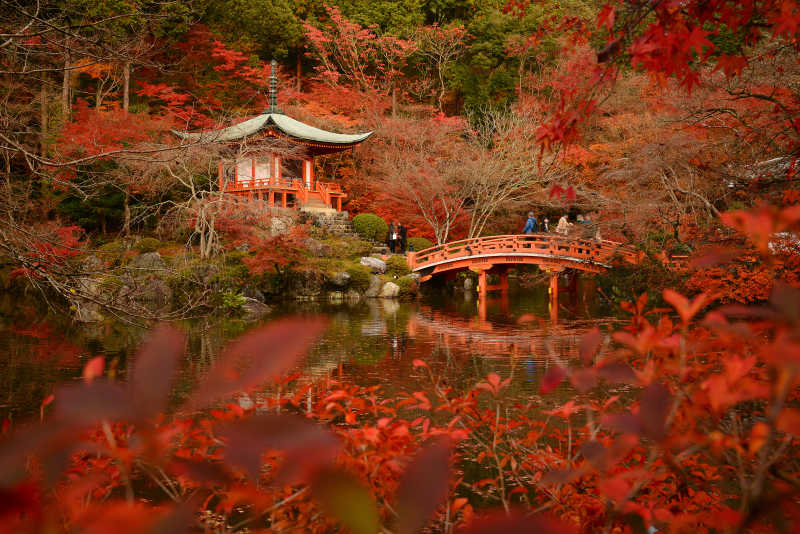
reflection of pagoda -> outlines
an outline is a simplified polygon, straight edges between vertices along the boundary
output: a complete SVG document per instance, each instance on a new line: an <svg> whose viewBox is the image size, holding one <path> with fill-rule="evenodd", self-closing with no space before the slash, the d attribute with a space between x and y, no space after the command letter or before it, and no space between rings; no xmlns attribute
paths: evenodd
<svg viewBox="0 0 800 534"><path fill-rule="evenodd" d="M342 199L346 196L338 184L317 180L314 171L314 160L316 156L341 152L353 148L370 136L372 132L357 134L339 134L312 127L283 114L277 107L277 90L276 63L273 59L271 66L270 89L270 107L262 114L227 128L199 133L173 132L187 141L223 143L238 154L233 159L219 162L219 187L223 192L268 201L269 206L323 208L331 208L341 212Z"/></svg>

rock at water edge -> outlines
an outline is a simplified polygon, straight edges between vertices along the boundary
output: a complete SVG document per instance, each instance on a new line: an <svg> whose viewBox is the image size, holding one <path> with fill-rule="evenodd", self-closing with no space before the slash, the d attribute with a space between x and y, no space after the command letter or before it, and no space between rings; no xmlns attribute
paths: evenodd
<svg viewBox="0 0 800 534"><path fill-rule="evenodd" d="M271 308L258 300L244 296L245 301L242 306L246 321L247 320L257 320L271 312Z"/></svg>
<svg viewBox="0 0 800 534"><path fill-rule="evenodd" d="M382 280L377 276L371 273L370 278L370 285L365 293L365 297L377 297L380 292L382 285Z"/></svg>
<svg viewBox="0 0 800 534"><path fill-rule="evenodd" d="M378 296L381 298L395 298L399 295L400 291L400 287L396 284L392 282L386 282L383 286Z"/></svg>
<svg viewBox="0 0 800 534"><path fill-rule="evenodd" d="M347 272L339 272L330 276L329 281L333 286L342 288L347 286L349 284L351 277Z"/></svg>

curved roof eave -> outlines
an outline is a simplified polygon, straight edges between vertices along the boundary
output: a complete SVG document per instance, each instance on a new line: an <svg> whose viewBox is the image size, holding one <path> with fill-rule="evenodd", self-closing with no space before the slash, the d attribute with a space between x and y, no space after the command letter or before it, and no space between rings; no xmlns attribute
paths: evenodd
<svg viewBox="0 0 800 534"><path fill-rule="evenodd" d="M190 141L203 142L222 142L238 140L253 134L261 130L268 119L270 115L261 115L231 126L221 129L195 133L172 131L179 137Z"/></svg>
<svg viewBox="0 0 800 534"><path fill-rule="evenodd" d="M370 132L355 134L343 134L326 131L303 123L283 114L268 114L268 122L273 124L281 131L288 136L309 141L331 144L342 145L347 145L359 143L365 140L374 133Z"/></svg>
<svg viewBox="0 0 800 534"><path fill-rule="evenodd" d="M217 130L193 133L172 130L174 134L183 139L195 142L225 142L238 140L257 133L266 126L271 125L286 135L290 137L308 141L336 145L351 145L359 143L371 136L374 132L370 132L355 134L341 134L319 129L296 120L286 115L278 113L266 113L232 126Z"/></svg>

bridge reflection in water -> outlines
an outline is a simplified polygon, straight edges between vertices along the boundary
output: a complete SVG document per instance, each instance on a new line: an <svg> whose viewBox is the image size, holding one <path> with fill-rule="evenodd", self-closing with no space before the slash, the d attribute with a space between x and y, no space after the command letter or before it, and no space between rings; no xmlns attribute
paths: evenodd
<svg viewBox="0 0 800 534"><path fill-rule="evenodd" d="M602 273L619 262L638 263L642 258L642 253L615 241L588 239L542 233L537 234L492 236L455 241L408 254L409 269L420 275L423 283L440 274L453 278L457 272L468 269L478 273L479 312L485 317L486 296L489 291L500 291L503 298L507 298L509 269L518 265L536 265L549 275L549 294L551 320L558 321L559 276L567 275L569 290L574 292L578 272ZM488 275L496 274L499 281L493 285L488 284Z"/></svg>
<svg viewBox="0 0 800 534"><path fill-rule="evenodd" d="M454 388L471 387L491 372L514 378L513 395L527 400L537 393L544 372L553 364L564 364L577 357L581 336L595 325L607 323L610 319L591 317L595 312L578 299L559 323L554 324L548 319L545 302L513 293L505 309L500 298L488 298L488 316L485 320L476 313L476 298L469 302L457 297L423 303L372 300L353 307L349 313L336 313L332 318L331 327L309 361L308 372L318 376L330 376L331 371L338 380L352 380L363 385L383 385L389 391L417 391L427 383L426 374L413 366L414 360L420 359L431 365L435 375Z"/></svg>

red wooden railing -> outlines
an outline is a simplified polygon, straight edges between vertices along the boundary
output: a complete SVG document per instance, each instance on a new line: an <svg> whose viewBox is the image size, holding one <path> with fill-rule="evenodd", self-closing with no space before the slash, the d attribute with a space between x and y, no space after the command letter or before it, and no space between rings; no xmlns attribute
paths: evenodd
<svg viewBox="0 0 800 534"><path fill-rule="evenodd" d="M233 192L242 191L264 190L273 189L285 189L292 190L296 189L296 180L285 178L277 178L273 179L259 179L243 181L238 181L230 182L225 185L225 191Z"/></svg>
<svg viewBox="0 0 800 534"><path fill-rule="evenodd" d="M317 185L317 191L319 194L321 199L325 206L330 206L331 202L330 201L330 194L328 191L327 183L318 181L316 185Z"/></svg>
<svg viewBox="0 0 800 534"><path fill-rule="evenodd" d="M244 181L236 179L223 185L223 191L235 194L245 194L249 196L274 192L279 193L294 193L299 204L307 204L310 197L315 196L319 197L325 205L337 209L333 202L338 199L339 206L344 195L340 185L336 183L316 181L314 189L306 188L304 182L300 179L288 177L274 178L258 178Z"/></svg>
<svg viewBox="0 0 800 534"><path fill-rule="evenodd" d="M525 235L511 235L493 236L455 241L408 254L408 264L413 271L440 264L472 257L521 256L527 255L606 265L616 256L632 263L639 263L642 254L615 241L574 238L552 234L527 234Z"/></svg>
<svg viewBox="0 0 800 534"><path fill-rule="evenodd" d="M296 195L298 202L304 204L308 202L308 191L302 181L300 179L297 183L297 190Z"/></svg>

